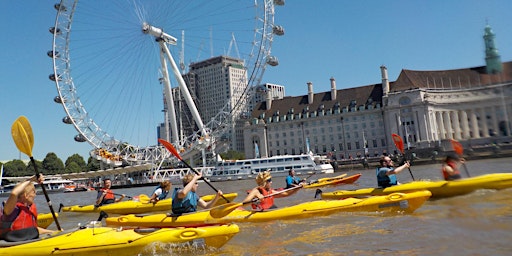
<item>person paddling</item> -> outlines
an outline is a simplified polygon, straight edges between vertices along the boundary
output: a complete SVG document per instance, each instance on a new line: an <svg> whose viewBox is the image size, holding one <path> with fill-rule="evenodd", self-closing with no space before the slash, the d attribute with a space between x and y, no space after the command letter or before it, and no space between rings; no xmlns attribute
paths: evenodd
<svg viewBox="0 0 512 256"><path fill-rule="evenodd" d="M0 239L12 242L29 240L38 238L40 234L47 234L55 231L38 227L37 220L37 208L35 202L36 191L33 183L37 182L42 185L44 179L42 175L38 178L34 176L16 185L11 192L8 199L1 204L0 223Z"/></svg>
<svg viewBox="0 0 512 256"><path fill-rule="evenodd" d="M171 189L171 182L167 180L162 182L161 182L157 188L154 191L150 199L151 204L152 203L155 203L166 198L168 194Z"/></svg>
<svg viewBox="0 0 512 256"><path fill-rule="evenodd" d="M184 176L183 181L183 188L175 188L172 197L172 214L181 214L186 213L193 212L197 211L197 206L207 209L213 207L217 202L223 194L220 189L215 196L215 198L207 203L197 195L198 180L202 178L202 172L197 174L188 174Z"/></svg>
<svg viewBox="0 0 512 256"><path fill-rule="evenodd" d="M455 154L451 154L447 156L443 163L442 168L442 173L445 180L448 181L454 180L461 179L461 175L459 169L459 164L464 163L464 159Z"/></svg>
<svg viewBox="0 0 512 256"><path fill-rule="evenodd" d="M256 210L265 210L270 209L277 208L274 203L274 198L279 198L289 196L297 192L299 189L294 189L284 192L279 193L279 191L272 189L272 180L271 172L265 171L259 173L256 178L256 182L258 186L252 189L247 196L243 201L248 202L252 201L254 198L258 198L259 200L251 204L252 208ZM300 183L298 186L302 186Z"/></svg>
<svg viewBox="0 0 512 256"><path fill-rule="evenodd" d="M394 164L392 160L389 156L382 156L380 160L380 164L381 166L376 169L377 182L379 187L384 188L400 184L395 176L402 171L410 167L408 160L401 166L394 168Z"/></svg>
<svg viewBox="0 0 512 256"><path fill-rule="evenodd" d="M295 171L294 169L290 169L289 171L289 175L286 178L286 189L288 189L294 187L300 186L301 183L305 182L305 179L301 179L295 176Z"/></svg>
<svg viewBox="0 0 512 256"><path fill-rule="evenodd" d="M104 182L104 186L98 192L95 205L98 206L119 202L126 197L123 193L119 198L116 198L115 194L111 189L111 187L112 183L110 179L106 178L103 182Z"/></svg>

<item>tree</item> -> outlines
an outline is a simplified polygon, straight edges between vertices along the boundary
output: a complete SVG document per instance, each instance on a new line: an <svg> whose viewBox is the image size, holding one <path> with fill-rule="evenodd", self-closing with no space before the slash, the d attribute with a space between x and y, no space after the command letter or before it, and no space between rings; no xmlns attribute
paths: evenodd
<svg viewBox="0 0 512 256"><path fill-rule="evenodd" d="M25 163L23 161L15 159L4 164L4 177L9 177L28 176L24 174L27 173L27 167Z"/></svg>
<svg viewBox="0 0 512 256"><path fill-rule="evenodd" d="M27 166L26 170L27 172L23 175L19 175L22 176L31 176L36 174L35 169L32 163L32 161L30 161ZM41 161L37 160L34 161L36 165L39 172L45 175L48 175L48 171L43 168L43 165Z"/></svg>
<svg viewBox="0 0 512 256"><path fill-rule="evenodd" d="M42 163L44 168L47 172L46 174L54 175L55 174L63 174L65 169L64 164L60 158L58 158L56 154L52 152L51 152L47 154Z"/></svg>
<svg viewBox="0 0 512 256"><path fill-rule="evenodd" d="M69 173L78 173L83 171L84 169L77 163L73 161L66 165L66 171Z"/></svg>
<svg viewBox="0 0 512 256"><path fill-rule="evenodd" d="M95 171L100 170L100 161L92 157L90 157L88 158L87 169L89 171Z"/></svg>
<svg viewBox="0 0 512 256"><path fill-rule="evenodd" d="M234 150L230 150L225 153L220 154L223 159L236 160L238 160L245 159L245 155L242 153Z"/></svg>
<svg viewBox="0 0 512 256"><path fill-rule="evenodd" d="M68 158L65 163L65 169L67 173L80 172L85 171L86 169L86 164L83 158L83 157L78 154L75 153L69 157ZM74 164L71 163L76 163Z"/></svg>

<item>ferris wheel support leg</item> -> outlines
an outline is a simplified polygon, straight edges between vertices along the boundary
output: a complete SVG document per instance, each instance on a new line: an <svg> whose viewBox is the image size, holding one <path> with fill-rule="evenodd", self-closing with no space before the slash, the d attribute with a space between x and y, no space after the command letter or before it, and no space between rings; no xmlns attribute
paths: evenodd
<svg viewBox="0 0 512 256"><path fill-rule="evenodd" d="M196 123L201 131L201 133L203 136L207 135L206 132L204 125L197 109L189 91L187 88L185 83L174 60L168 48L164 46L163 50L164 49L166 55L169 60L171 67L178 82L180 89L183 93L184 94L184 98L189 108Z"/></svg>
<svg viewBox="0 0 512 256"><path fill-rule="evenodd" d="M173 96L171 92L171 88L167 66L167 63L163 54L161 52L160 57L162 67L162 71L164 83L164 88L165 98L168 99L167 104L167 113L170 120L171 127L172 133L172 141L177 144L179 140L177 122ZM166 47L164 41L160 41L160 46L162 50ZM168 133L166 137L171 137Z"/></svg>

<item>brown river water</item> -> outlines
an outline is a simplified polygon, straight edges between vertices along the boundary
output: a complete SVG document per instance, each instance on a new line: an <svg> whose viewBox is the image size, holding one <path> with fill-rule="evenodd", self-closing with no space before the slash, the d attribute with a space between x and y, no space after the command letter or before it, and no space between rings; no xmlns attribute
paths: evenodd
<svg viewBox="0 0 512 256"><path fill-rule="evenodd" d="M263 223L238 223L241 231L221 248L214 250L199 250L187 252L177 252L169 251L168 255L226 255L509 255L512 248L512 188L500 191L480 190L467 195L425 202L423 206L411 214L347 213L342 212L328 216L307 219L275 221ZM475 176L489 173L512 172L512 157L495 159L468 161L466 164L471 176ZM96 192L65 193L49 194L56 212L60 203L67 205L80 205L93 204ZM355 184L324 188L321 189L326 192L344 189L354 189L376 186L375 169L347 171L349 175L357 173L363 174ZM255 186L254 179L240 181L214 182L210 184L226 193L237 192L239 196L235 199L236 203L242 200L246 190ZM70 229L98 218L98 214L83 214L60 212L59 221L63 229ZM430 165L410 166L416 180L441 180L440 164ZM276 199L276 204L280 207L314 200L315 189L303 189L290 197ZM117 189L115 193L122 193L132 196L152 193L153 187ZM40 213L49 212L44 196L38 195L36 200ZM200 184L199 195L213 194L213 190L206 184ZM412 180L408 170L398 174L399 181L404 183ZM284 177L280 178L275 177L273 186L276 188L284 185ZM340 175L340 173L315 175L311 179ZM55 230L55 224L49 227Z"/></svg>

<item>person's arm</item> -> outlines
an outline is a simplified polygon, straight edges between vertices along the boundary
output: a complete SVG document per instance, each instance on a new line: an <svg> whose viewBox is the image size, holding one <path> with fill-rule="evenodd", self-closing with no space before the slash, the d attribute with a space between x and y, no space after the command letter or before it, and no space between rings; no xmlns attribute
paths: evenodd
<svg viewBox="0 0 512 256"><path fill-rule="evenodd" d="M293 186L293 184L294 182L292 177L291 176L287 176L286 179L286 186L289 187Z"/></svg>
<svg viewBox="0 0 512 256"><path fill-rule="evenodd" d="M18 198L22 193L24 193L26 186L34 182L38 181L38 180L35 175L30 178L20 183L14 187L5 203L3 208L4 214L8 215L12 213L15 209Z"/></svg>
<svg viewBox="0 0 512 256"><path fill-rule="evenodd" d="M397 174L404 170L405 170L405 169L410 167L410 165L408 161L406 161L403 165L396 168L392 170L390 170L386 173L389 175L390 174Z"/></svg>
<svg viewBox="0 0 512 256"><path fill-rule="evenodd" d="M118 202L119 202L125 198L125 194L120 194L122 195L118 198L114 198L116 199L113 201Z"/></svg>
<svg viewBox="0 0 512 256"><path fill-rule="evenodd" d="M443 169L449 174L447 175L451 175L450 176L454 174L455 171L454 170L452 167L446 164L444 166L443 164Z"/></svg>
<svg viewBox="0 0 512 256"><path fill-rule="evenodd" d="M49 234L55 232L54 230L45 229L40 227L37 227L39 234Z"/></svg>
<svg viewBox="0 0 512 256"><path fill-rule="evenodd" d="M157 202L158 200L158 196L162 193L162 189L160 188L156 190L152 195L150 199L150 202L153 203Z"/></svg>
<svg viewBox="0 0 512 256"><path fill-rule="evenodd" d="M97 200L96 201L96 205L100 205L103 200L103 199L106 194L108 192L102 189L101 188L99 192L98 190Z"/></svg>
<svg viewBox="0 0 512 256"><path fill-rule="evenodd" d="M202 199L199 199L198 203L201 204L199 205L205 209L208 209L214 206L223 194L221 190L218 190L217 194L216 195L213 200L212 200L207 203Z"/></svg>
<svg viewBox="0 0 512 256"><path fill-rule="evenodd" d="M178 192L177 196L180 200L181 199L185 198L187 194L191 191L196 182L202 177L202 173L199 173L199 176L198 174L194 175L193 179L182 189L179 191Z"/></svg>
<svg viewBox="0 0 512 256"><path fill-rule="evenodd" d="M244 202L249 202L253 200L255 198L263 199L264 197L259 191L257 187L251 190L251 191L246 197L243 201Z"/></svg>

